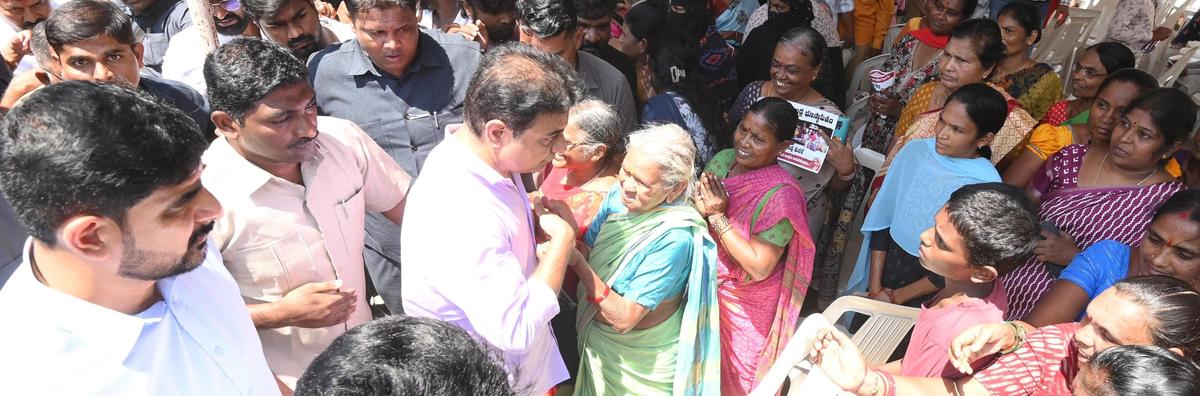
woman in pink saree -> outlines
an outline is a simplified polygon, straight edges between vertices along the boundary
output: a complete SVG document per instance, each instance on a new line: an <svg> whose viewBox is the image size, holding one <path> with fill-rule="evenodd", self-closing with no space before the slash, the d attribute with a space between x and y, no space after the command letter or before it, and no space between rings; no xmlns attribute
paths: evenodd
<svg viewBox="0 0 1200 396"><path fill-rule="evenodd" d="M767 96L752 105L734 133L734 147L716 154L703 173L695 201L702 215L708 218L711 234L718 245L718 301L720 312L721 361L721 395L745 395L754 389L786 345L794 330L811 277L815 248L808 226L803 189L791 174L779 166L776 159L789 145L796 129L797 112L786 100ZM830 142L834 149L846 149L838 142Z"/></svg>
<svg viewBox="0 0 1200 396"><path fill-rule="evenodd" d="M1039 216L1044 225L1043 238L1030 261L1000 279L1009 293L1007 320L1023 319L1048 290L1061 267L1070 263L1076 254L1103 239L1115 240L1130 246L1139 245L1155 207L1186 186L1173 178L1163 167L1183 144L1195 125L1197 108L1187 95L1177 89L1159 88L1145 92L1127 106L1112 129L1108 145L1069 145L1050 158L1043 167L1043 172L1032 180L1027 189L1036 202L1040 201Z"/></svg>

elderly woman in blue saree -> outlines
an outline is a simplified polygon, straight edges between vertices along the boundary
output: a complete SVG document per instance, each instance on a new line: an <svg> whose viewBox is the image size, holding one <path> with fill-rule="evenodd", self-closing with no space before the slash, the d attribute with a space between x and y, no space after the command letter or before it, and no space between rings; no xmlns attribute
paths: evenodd
<svg viewBox="0 0 1200 396"><path fill-rule="evenodd" d="M948 200L950 195L964 185L1001 181L998 172L986 157L988 145L1004 124L1008 105L999 92L985 84L977 83L964 86L949 96L934 127L935 137L912 141L900 150L861 227L865 237L859 259L849 281L847 292L859 292L865 288L871 298L897 304L918 305L942 287L944 281L921 265L918 256L921 232L933 226L934 215Z"/></svg>
<svg viewBox="0 0 1200 396"><path fill-rule="evenodd" d="M654 126L631 135L619 177L620 183L608 192L583 241L591 248L587 261L574 260L571 267L580 275L578 329L581 360L574 395L717 395L720 391L718 312L716 301L716 245L707 232L706 223L688 200L693 184L695 148L688 133L674 125Z"/></svg>

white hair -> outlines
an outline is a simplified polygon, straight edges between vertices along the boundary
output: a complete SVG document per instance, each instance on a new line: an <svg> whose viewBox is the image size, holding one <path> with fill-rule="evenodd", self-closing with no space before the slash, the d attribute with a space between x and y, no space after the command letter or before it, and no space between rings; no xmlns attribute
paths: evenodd
<svg viewBox="0 0 1200 396"><path fill-rule="evenodd" d="M685 188L683 192L675 201L690 197L695 187L695 165L696 149L691 137L686 131L674 124L664 124L662 125L651 125L632 133L629 137L627 152L639 151L657 163L661 169L661 182L669 188L674 188L681 183L685 183Z"/></svg>

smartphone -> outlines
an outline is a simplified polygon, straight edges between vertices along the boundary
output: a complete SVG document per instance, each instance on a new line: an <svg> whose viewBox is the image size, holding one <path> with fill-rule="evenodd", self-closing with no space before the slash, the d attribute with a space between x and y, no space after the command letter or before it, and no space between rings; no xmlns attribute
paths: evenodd
<svg viewBox="0 0 1200 396"><path fill-rule="evenodd" d="M1057 236L1061 235L1061 232L1057 226L1051 221L1045 221L1041 223L1041 228Z"/></svg>
<svg viewBox="0 0 1200 396"><path fill-rule="evenodd" d="M844 144L846 144L846 138L848 133L849 127L849 121L847 117L843 116L839 116L836 126L836 128L833 133L833 137L839 138L837 139Z"/></svg>

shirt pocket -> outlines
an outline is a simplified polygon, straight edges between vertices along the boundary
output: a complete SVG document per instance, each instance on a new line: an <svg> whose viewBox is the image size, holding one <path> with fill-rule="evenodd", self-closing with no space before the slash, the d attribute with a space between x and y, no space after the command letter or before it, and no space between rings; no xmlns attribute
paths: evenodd
<svg viewBox="0 0 1200 396"><path fill-rule="evenodd" d="M337 200L334 209L341 235L344 241L345 248L351 250L346 253L350 256L361 255L361 247L365 238L365 188L360 188L345 199Z"/></svg>
<svg viewBox="0 0 1200 396"><path fill-rule="evenodd" d="M314 262L311 256L309 247L298 232L294 231L277 240L263 245L242 249L225 254L226 261L234 264L229 267L231 274L237 282L244 297L270 302L277 301L286 293L299 286L319 279Z"/></svg>

